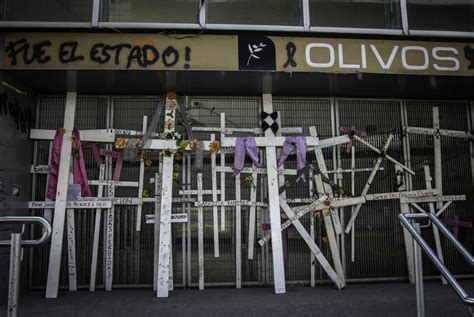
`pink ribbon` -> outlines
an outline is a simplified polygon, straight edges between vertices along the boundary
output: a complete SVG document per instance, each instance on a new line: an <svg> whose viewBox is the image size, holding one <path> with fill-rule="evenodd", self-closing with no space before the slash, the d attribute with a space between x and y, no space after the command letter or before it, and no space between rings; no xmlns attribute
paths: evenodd
<svg viewBox="0 0 474 317"><path fill-rule="evenodd" d="M349 128L345 127L340 127L340 133L342 134L346 134L349 136L350 140L347 144L346 147L346 151L347 153L351 153L353 143L353 139L354 135L356 135L362 138L367 138L367 134L365 131L357 129L353 126Z"/></svg>
<svg viewBox="0 0 474 317"><path fill-rule="evenodd" d="M77 151L73 155L73 183L81 185L81 197L88 197L92 195L89 187L86 169L80 139L80 135L78 130L74 129L72 133L72 149ZM49 173L47 193L47 198L52 200L56 199L58 176L60 161L61 148L62 146L64 133L62 133L58 130L55 135L53 142L52 154L49 169Z"/></svg>
<svg viewBox="0 0 474 317"><path fill-rule="evenodd" d="M115 169L114 168L113 180L115 181L119 181L123 164L123 154L120 152L102 149L100 151L100 155L105 156L116 158Z"/></svg>
<svg viewBox="0 0 474 317"><path fill-rule="evenodd" d="M244 167L245 155L247 154L251 159L256 167L261 168L264 166L260 163L257 150L255 139L254 137L237 137L236 139L234 159L234 176L238 175Z"/></svg>

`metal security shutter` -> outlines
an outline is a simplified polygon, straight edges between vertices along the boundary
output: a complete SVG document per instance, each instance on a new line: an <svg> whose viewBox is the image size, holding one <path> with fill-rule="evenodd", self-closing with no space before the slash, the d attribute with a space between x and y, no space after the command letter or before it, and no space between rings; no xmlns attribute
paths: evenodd
<svg viewBox="0 0 474 317"><path fill-rule="evenodd" d="M361 279L407 277L406 257L402 231L397 218L400 209L398 200L389 200L391 201L368 202L361 208L355 223L355 263L350 262L350 235L346 235L346 255L347 279ZM368 135L367 141L379 148L383 147L390 132L394 129L399 129L401 125L400 112L400 101L394 100L354 99L337 99L336 102L339 109L339 127L349 127L354 126L365 131ZM390 192L394 191L395 173L394 165L386 160L382 162L383 171L378 171L368 193ZM371 168L378 156L358 142L354 141L356 149L356 168ZM388 150L388 154L403 163L401 140L396 136L393 140ZM360 194L371 172L356 173L355 180L355 195ZM345 152L345 147L340 147L342 168L349 169L351 165L351 155ZM350 174L344 174L343 179L343 187L349 191L351 187ZM349 220L352 208L345 208L344 213L345 224Z"/></svg>
<svg viewBox="0 0 474 317"><path fill-rule="evenodd" d="M471 169L472 159L470 155L469 142L454 138L441 137L443 194L467 194L467 200L453 203L439 218L444 219L452 219L454 215L458 215L461 220L473 222L474 218L472 211L474 200L474 190ZM469 131L467 108L468 104L464 101L405 101L408 125L422 127L433 127L432 118L432 107L439 107L440 128L463 131ZM433 136L409 135L412 167L418 170L417 175L413 177L413 189L426 189L423 170L423 165L429 164L432 177L434 172ZM446 243L446 239L441 235L441 241L445 262L453 274L472 274L472 269L459 254L450 243ZM474 245L474 236L471 228L459 228L459 240L467 247ZM425 275L434 275L438 273L429 260L423 260ZM422 230L423 235L434 249L434 241L432 229L429 227Z"/></svg>

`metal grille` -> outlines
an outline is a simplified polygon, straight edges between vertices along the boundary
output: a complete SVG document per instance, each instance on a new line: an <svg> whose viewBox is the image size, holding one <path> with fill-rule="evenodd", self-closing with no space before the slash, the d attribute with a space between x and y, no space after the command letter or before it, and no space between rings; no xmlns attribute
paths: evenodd
<svg viewBox="0 0 474 317"><path fill-rule="evenodd" d="M407 275L405 251L402 232L397 217L400 209L398 201L367 202L361 209L355 223L355 262L351 263L349 255L346 257L347 279L356 279L402 277ZM365 131L368 135L367 141L379 148L382 148L389 134L393 129L397 129L401 126L400 113L400 102L388 100L344 99L338 99L339 117L341 127L349 127L354 126ZM370 187L369 193L389 192L394 190L395 172L393 164L385 160L382 164L384 171L378 171ZM356 157L356 168L371 168L378 157L375 153L358 142L354 142ZM401 140L395 136L388 150L389 155L402 162ZM360 195L370 173L365 171L355 174L355 194ZM351 162L351 155L341 148L341 168L350 170ZM350 174L344 174L343 179L343 188L351 189L351 181ZM344 208L344 219L346 224L350 217L351 208ZM346 254L350 255L350 235L346 235Z"/></svg>
<svg viewBox="0 0 474 317"><path fill-rule="evenodd" d="M389 132L401 126L400 111L401 101L389 100L273 97L274 110L281 113L282 127L303 127L303 135L309 135L308 126L316 125L320 138L329 138L337 132L336 117L331 114L338 110L339 126L356 127L365 130L369 134L368 141L378 147L382 147ZM361 210L356 222L356 256L354 264L350 260L350 236L341 239L348 279L379 279L406 278L407 274L403 236L397 218L400 209L398 201L368 202ZM154 213L154 204L145 204L143 208L141 232L135 231L136 207L124 206L115 208L114 275L114 287L151 286L153 281L153 226L145 224L145 215ZM95 129L111 127L142 130L142 116L153 116L159 97L96 97L79 96L76 114L76 128L81 129ZM220 127L220 112L226 113L226 126L251 128L259 126L260 97L188 97L186 101L194 126ZM204 208L204 249L206 286L219 285L233 285L235 281L235 208L226 208L226 231L219 231L220 258L214 258L212 208ZM468 193L468 201L456 203L444 213L450 219L456 212L462 220L474 220L469 208L474 198L470 165L469 144L460 140L442 138L444 194ZM467 131L469 127L466 114L466 103L459 102L405 101L409 126L432 127L431 108L436 105L440 108L441 128ZM241 217L242 257L242 283L268 285L273 281L271 247L261 248L255 240L253 261L247 259L248 207L242 207ZM198 285L197 209L192 207L190 220L191 240L191 279L184 282L183 261L186 261L186 244L182 241L188 225L172 225L174 285ZM88 285L89 281L94 212L86 210L75 210L78 286ZM310 282L310 251L295 229L288 228L288 258L284 261L287 282ZM55 129L62 126L65 97L42 97L39 102L40 112L38 128ZM433 172L432 137L410 136L411 160L413 169L428 161ZM48 263L49 245L33 250L30 281L32 287L44 287ZM369 193L393 191L395 176L393 164L385 162L373 182ZM462 262L453 250L445 247L444 252L448 267L458 274L473 273L467 265ZM356 168L371 167L377 156L356 142ZM329 249L324 240L324 225L320 218L315 218L315 238L324 255L331 261ZM152 157L152 165L146 168L144 188L153 193L154 187L147 182L158 170L159 159L156 152ZM139 164L124 163L121 180L138 181ZM288 198L309 197L308 184L301 182L287 189ZM34 195L37 200L45 199L46 175L35 175ZM37 164L47 164L49 142L37 141ZM397 135L389 149L390 155L403 162L402 139ZM207 155L204 160L203 189L211 189L211 160ZM85 156L89 179L97 179L98 171L90 151L86 151ZM334 169L339 152L330 148L323 151L329 171ZM257 212L256 241L263 232L260 224L268 222L267 210ZM230 174L226 176L226 200L235 199L235 184ZM356 195L360 194L369 173L356 173ZM64 246L61 279L61 286L67 286L67 260ZM414 189L426 188L421 169L412 180ZM137 188L119 188L115 195L126 197L137 196ZM340 147L340 168L350 168L350 156ZM460 239L467 246L474 244L474 237L461 228ZM321 282L328 279L321 267L316 262L316 280ZM265 199L261 189L266 180L260 176L257 186L257 200ZM250 187L245 184L243 175L241 190L242 199L249 199ZM311 214L307 214L300 220L309 232ZM296 168L296 160L293 154L284 165L288 168ZM342 184L345 189L350 189L350 174L344 174ZM98 261L98 285L102 284L102 261ZM197 173L192 170L191 188L197 188ZM210 132L195 133L196 138L209 140ZM342 213L342 218L346 223L350 216L350 209L346 208ZM226 155L226 166L233 166L233 155ZM173 212L183 212L180 204L173 204ZM172 189L175 194L182 188L182 184L176 183ZM308 163L315 160L314 153L307 153ZM434 273L430 265L424 261L428 274ZM430 230L424 230L424 235L432 239ZM99 259L102 258L102 240L99 246ZM177 126L178 131L183 132L183 126ZM251 166L251 161L245 161L246 166ZM218 174L218 189L221 180ZM219 154L216 165L220 165ZM177 123L180 116L177 111Z"/></svg>
<svg viewBox="0 0 474 317"><path fill-rule="evenodd" d="M471 169L472 159L470 155L469 142L454 138L441 137L442 169L443 194L467 194L467 200L453 203L439 218L452 219L455 214L462 220L473 222L472 206L474 201L474 190ZM433 128L432 110L434 106L439 108L440 128L463 131L469 131L467 112L467 103L463 101L405 101L409 126ZM423 165L428 164L433 178L434 171L433 136L409 135L412 166L416 169L421 168L413 179L413 189L426 189L423 169ZM445 242L443 235L441 241L445 262L453 274L472 274L472 268L460 257L451 244ZM469 228L459 228L459 240L466 246L474 246L474 236ZM432 227L421 230L423 235L434 249L434 241ZM436 274L436 270L429 260L423 261L426 274Z"/></svg>

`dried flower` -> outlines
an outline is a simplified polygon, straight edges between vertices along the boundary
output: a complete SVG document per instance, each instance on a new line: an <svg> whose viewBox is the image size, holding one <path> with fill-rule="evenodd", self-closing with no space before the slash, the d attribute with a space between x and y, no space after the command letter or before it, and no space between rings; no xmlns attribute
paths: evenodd
<svg viewBox="0 0 474 317"><path fill-rule="evenodd" d="M323 244L328 244L328 242L329 242L327 237L323 237L322 236L321 241Z"/></svg>
<svg viewBox="0 0 474 317"><path fill-rule="evenodd" d="M147 159L144 161L145 165L145 166L150 167L152 164L152 160L148 159Z"/></svg>
<svg viewBox="0 0 474 317"><path fill-rule="evenodd" d="M133 146L141 148L143 146L143 142L142 139L133 139L132 144Z"/></svg>
<svg viewBox="0 0 474 317"><path fill-rule="evenodd" d="M183 156L180 152L176 152L174 157L175 161L181 161Z"/></svg>
<svg viewBox="0 0 474 317"><path fill-rule="evenodd" d="M66 129L64 128L59 128L58 131L60 134L64 134L66 131Z"/></svg>
<svg viewBox="0 0 474 317"><path fill-rule="evenodd" d="M173 129L175 125L175 124L174 120L166 120L165 123L165 128L168 129Z"/></svg>
<svg viewBox="0 0 474 317"><path fill-rule="evenodd" d="M77 141L76 140L76 136L75 135L71 135L70 140L73 142Z"/></svg>
<svg viewBox="0 0 474 317"><path fill-rule="evenodd" d="M115 142L115 147L118 149L124 149L127 143L127 139L123 138L117 138Z"/></svg>
<svg viewBox="0 0 474 317"><path fill-rule="evenodd" d="M196 139L193 139L190 143L190 147L192 150L196 150L198 149L200 145L200 141Z"/></svg>
<svg viewBox="0 0 474 317"><path fill-rule="evenodd" d="M176 92L168 92L167 95L167 99L172 100L176 100L177 96L176 97Z"/></svg>
<svg viewBox="0 0 474 317"><path fill-rule="evenodd" d="M142 197L146 198L150 196L150 191L148 189L144 189L142 193Z"/></svg>
<svg viewBox="0 0 474 317"><path fill-rule="evenodd" d="M245 182L252 188L256 188L255 184L254 183L253 178L250 174L248 177L247 175L244 179Z"/></svg>
<svg viewBox="0 0 474 317"><path fill-rule="evenodd" d="M219 152L220 148L220 142L218 141L211 141L209 145L209 149L211 153L215 153Z"/></svg>
<svg viewBox="0 0 474 317"><path fill-rule="evenodd" d="M172 149L168 149L161 152L166 156L169 157L174 155L175 151L171 150Z"/></svg>
<svg viewBox="0 0 474 317"><path fill-rule="evenodd" d="M174 137L174 133L172 132L165 132L163 136L164 136L164 139L169 140L173 139ZM169 121L171 121L170 119Z"/></svg>

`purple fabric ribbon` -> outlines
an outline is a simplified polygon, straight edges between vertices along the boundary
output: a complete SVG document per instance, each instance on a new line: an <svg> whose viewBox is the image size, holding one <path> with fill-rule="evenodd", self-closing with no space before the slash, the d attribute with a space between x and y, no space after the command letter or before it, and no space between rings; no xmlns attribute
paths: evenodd
<svg viewBox="0 0 474 317"><path fill-rule="evenodd" d="M113 181L119 181L123 164L123 153L121 152L114 151L110 150L102 149L100 151L100 155L115 158L117 159L115 165L115 167L113 177Z"/></svg>
<svg viewBox="0 0 474 317"><path fill-rule="evenodd" d="M244 167L245 156L246 152L247 154L253 162L256 167L261 168L265 166L259 162L259 158L256 145L255 138L253 137L237 137L235 146L234 165L234 176L238 175Z"/></svg>
<svg viewBox="0 0 474 317"><path fill-rule="evenodd" d="M277 163L277 167L281 167L291 153L296 149L297 163L297 169L300 170L305 168L306 162L306 156L307 148L306 141L305 137L299 136L294 137L285 137L285 141L283 147L280 157ZM299 179L304 179L304 174Z"/></svg>
<svg viewBox="0 0 474 317"><path fill-rule="evenodd" d="M367 134L365 131L357 129L353 126L349 127L351 128L344 127L340 127L340 133L342 134L346 134L349 136L350 140L347 144L346 147L346 151L347 153L351 153L352 148L353 144L353 139L354 135L356 135L362 138L367 138Z"/></svg>
<svg viewBox="0 0 474 317"><path fill-rule="evenodd" d="M74 129L72 133L72 148L77 152L73 154L73 183L81 185L81 197L87 197L91 196L91 192L89 186L81 144L79 131ZM64 134L58 130L54 138L50 165L49 168L49 173L47 193L47 198L53 200L56 198L58 176L60 161L60 157Z"/></svg>

